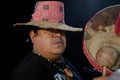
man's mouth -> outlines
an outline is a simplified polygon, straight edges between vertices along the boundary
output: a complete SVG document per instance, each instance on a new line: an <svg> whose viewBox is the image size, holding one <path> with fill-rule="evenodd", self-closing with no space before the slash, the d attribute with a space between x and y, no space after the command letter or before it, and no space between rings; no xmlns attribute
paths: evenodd
<svg viewBox="0 0 120 80"><path fill-rule="evenodd" d="M63 44L63 41L56 41L55 44Z"/></svg>

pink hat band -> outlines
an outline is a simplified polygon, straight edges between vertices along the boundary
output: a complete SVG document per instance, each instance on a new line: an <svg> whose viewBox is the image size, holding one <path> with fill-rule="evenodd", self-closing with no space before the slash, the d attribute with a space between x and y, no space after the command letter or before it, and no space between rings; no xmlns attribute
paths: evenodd
<svg viewBox="0 0 120 80"><path fill-rule="evenodd" d="M35 7L34 13L32 15L32 20L35 21L41 22L45 21L52 22L64 23L64 4L62 2L54 1L55 2L49 1L41 1L43 2L39 1L39 3L38 1Z"/></svg>

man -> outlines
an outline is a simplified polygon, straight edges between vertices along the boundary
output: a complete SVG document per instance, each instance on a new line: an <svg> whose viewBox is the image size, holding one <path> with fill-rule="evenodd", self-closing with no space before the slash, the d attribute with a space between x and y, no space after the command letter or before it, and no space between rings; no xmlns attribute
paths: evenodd
<svg viewBox="0 0 120 80"><path fill-rule="evenodd" d="M31 41L33 45L33 49L24 59L16 68L11 77L11 80L82 80L82 78L73 66L68 60L68 59L62 56L66 47L66 36L65 31L81 31L84 29L80 28L76 28L69 26L64 23L64 5L62 2L56 1L38 1L36 4L35 9L30 22L24 23L16 23L15 26L18 25L28 25L24 27L27 27L31 28L29 35L30 37L30 41ZM32 29L31 27L32 25Z"/></svg>
<svg viewBox="0 0 120 80"><path fill-rule="evenodd" d="M36 4L34 13L33 13L31 21L27 23L17 23L14 25L28 25L27 27L31 28L31 30L29 34L30 38L30 42L31 41L33 45L33 49L31 53L26 56L23 61L19 64L11 77L11 80L82 80L79 74L71 64L66 58L62 57L64 51L66 47L66 38L65 31L82 31L82 28L74 28L64 24L64 6L62 2L56 1L38 1ZM31 27L32 25L32 29Z"/></svg>

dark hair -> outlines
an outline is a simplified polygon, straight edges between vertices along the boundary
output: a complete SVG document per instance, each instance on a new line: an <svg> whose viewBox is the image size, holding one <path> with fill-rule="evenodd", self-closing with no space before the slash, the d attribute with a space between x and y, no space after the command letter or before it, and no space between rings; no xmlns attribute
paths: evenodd
<svg viewBox="0 0 120 80"><path fill-rule="evenodd" d="M31 49L33 44L32 44L29 34L31 30L33 30L35 34L36 32L37 34L37 30L42 29L36 26L29 26L27 27L26 28L27 34L25 42L26 46Z"/></svg>

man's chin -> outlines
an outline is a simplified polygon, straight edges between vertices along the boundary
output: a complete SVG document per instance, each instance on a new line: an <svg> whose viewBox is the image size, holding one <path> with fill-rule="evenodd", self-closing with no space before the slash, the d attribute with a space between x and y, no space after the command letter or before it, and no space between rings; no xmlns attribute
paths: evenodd
<svg viewBox="0 0 120 80"><path fill-rule="evenodd" d="M52 52L56 55L62 55L64 51L65 50L57 50Z"/></svg>

